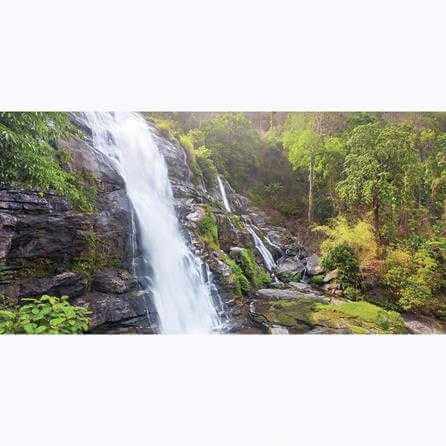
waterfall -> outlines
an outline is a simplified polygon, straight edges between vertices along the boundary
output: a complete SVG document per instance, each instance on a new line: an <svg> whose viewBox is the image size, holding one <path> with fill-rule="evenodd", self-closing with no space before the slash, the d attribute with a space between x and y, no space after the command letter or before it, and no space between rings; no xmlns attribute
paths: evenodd
<svg viewBox="0 0 446 446"><path fill-rule="evenodd" d="M158 328L161 333L208 333L219 329L221 322L212 298L213 284L209 283L210 275L202 261L190 251L181 233L178 220L174 208L174 200L165 160L154 142L149 126L139 114L131 113L86 113L82 116L92 133L92 142L95 152L103 155L116 169L124 180L127 194L132 206L138 232L138 239L142 253L146 292L150 295L158 317Z"/></svg>
<svg viewBox="0 0 446 446"><path fill-rule="evenodd" d="M220 176L218 175L217 174L217 179L221 196L224 204L224 206L227 212L231 212L231 209L229 203L223 183Z"/></svg>
<svg viewBox="0 0 446 446"><path fill-rule="evenodd" d="M262 257L265 265L269 272L276 266L276 264L272 255L270 251L266 247L263 242L250 225L247 225L246 227L248 231L252 236L255 244L256 249L258 250Z"/></svg>

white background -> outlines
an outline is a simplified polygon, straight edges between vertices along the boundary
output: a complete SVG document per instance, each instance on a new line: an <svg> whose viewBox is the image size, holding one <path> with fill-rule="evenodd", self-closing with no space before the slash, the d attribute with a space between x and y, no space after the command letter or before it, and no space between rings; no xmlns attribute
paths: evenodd
<svg viewBox="0 0 446 446"><path fill-rule="evenodd" d="M16 1L1 5L0 50L0 110L112 110L445 110L444 29L445 6L441 1L244 1L92 1ZM19 337L0 338L0 407L1 443L7 445L78 445L293 446L301 444L360 445L430 445L443 443L444 361L444 336L395 336L243 337L239 336L171 337L149 336Z"/></svg>

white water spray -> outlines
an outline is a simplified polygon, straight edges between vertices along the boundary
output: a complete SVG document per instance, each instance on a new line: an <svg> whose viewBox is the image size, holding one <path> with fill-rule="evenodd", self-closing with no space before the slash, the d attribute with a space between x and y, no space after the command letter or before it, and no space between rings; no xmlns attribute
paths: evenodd
<svg viewBox="0 0 446 446"><path fill-rule="evenodd" d="M231 210L228 199L227 197L225 188L220 176L218 175L217 174L217 179L221 196L224 204L224 206L227 212L231 212Z"/></svg>
<svg viewBox="0 0 446 446"><path fill-rule="evenodd" d="M273 257L271 253L264 244L263 242L250 225L247 225L246 227L248 231L252 236L255 244L256 249L258 250L262 257L265 265L269 272L276 266L276 264Z"/></svg>
<svg viewBox="0 0 446 446"><path fill-rule="evenodd" d="M146 267L146 275L151 277L148 289L152 295L153 302L159 319L159 332L164 333L207 333L217 330L220 325L220 319L215 308L212 297L212 284L206 281L206 270L200 259L191 252L181 234L174 208L174 201L166 164L153 139L149 126L140 115L132 113L87 113L85 117L86 123L92 130L94 150L102 154L113 164L124 180L128 197L133 207L139 233L139 239Z"/></svg>

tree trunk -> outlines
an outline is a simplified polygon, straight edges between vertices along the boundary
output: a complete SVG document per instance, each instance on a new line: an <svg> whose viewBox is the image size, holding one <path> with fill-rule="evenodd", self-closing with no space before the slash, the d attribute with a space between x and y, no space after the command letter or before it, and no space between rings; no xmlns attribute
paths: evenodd
<svg viewBox="0 0 446 446"><path fill-rule="evenodd" d="M376 193L375 193L373 197L373 204L372 202L373 208L373 220L374 228L377 239L381 244L380 225L380 212L379 199Z"/></svg>
<svg viewBox="0 0 446 446"><path fill-rule="evenodd" d="M308 200L308 224L311 225L313 217L313 165L312 160L309 165L309 174L308 179L309 183Z"/></svg>

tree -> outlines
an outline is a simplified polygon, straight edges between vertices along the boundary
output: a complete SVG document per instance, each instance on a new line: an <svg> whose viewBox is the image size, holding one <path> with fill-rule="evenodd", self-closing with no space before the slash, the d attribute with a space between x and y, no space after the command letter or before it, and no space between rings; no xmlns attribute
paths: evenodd
<svg viewBox="0 0 446 446"><path fill-rule="evenodd" d="M295 170L300 169L306 169L308 173L308 210L307 215L308 223L311 224L313 220L313 216L315 180L317 175L329 183L340 170L335 168L343 158L343 147L342 140L335 136L330 136L330 134L335 133L340 125L340 121L333 118L333 114L324 113L310 114L303 114L291 113L285 125L285 131L283 135L283 144L288 153L288 160Z"/></svg>
<svg viewBox="0 0 446 446"><path fill-rule="evenodd" d="M345 179L338 183L337 190L341 197L348 205L371 211L374 229L377 237L382 240L383 234L382 230L384 216L388 217L388 221L392 224L405 213L406 209L414 204L415 187L420 176L420 172L415 143L416 137L414 130L410 126L398 124L383 125L377 122L355 127L351 132L346 142L346 148L347 152L344 171Z"/></svg>
<svg viewBox="0 0 446 446"><path fill-rule="evenodd" d="M201 129L204 138L203 145L209 149L211 157L220 173L224 174L230 181L235 186L239 189L245 190L249 183L258 165L261 142L259 135L248 118L242 113L223 113L204 123Z"/></svg>

